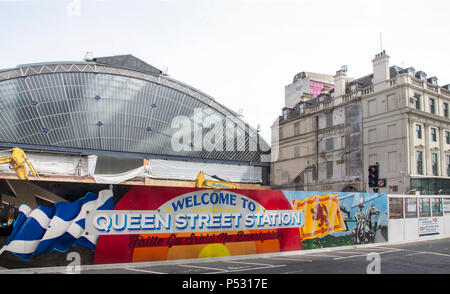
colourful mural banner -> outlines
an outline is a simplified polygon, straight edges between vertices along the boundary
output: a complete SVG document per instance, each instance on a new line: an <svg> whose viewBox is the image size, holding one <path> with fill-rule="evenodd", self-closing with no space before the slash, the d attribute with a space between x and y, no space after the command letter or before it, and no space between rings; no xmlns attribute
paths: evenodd
<svg viewBox="0 0 450 294"><path fill-rule="evenodd" d="M387 242L388 238L387 230L388 228L388 194L372 193L348 192L297 191L285 190L283 192L294 208L312 206L305 209L305 226L301 229L302 249L309 249L372 243Z"/></svg>
<svg viewBox="0 0 450 294"><path fill-rule="evenodd" d="M302 240L317 238L337 231L345 231L346 227L339 208L338 197L335 193L322 196L317 195L304 199L306 200L292 200L293 207L294 209L303 210L305 215L305 225L299 228L300 232L300 236Z"/></svg>
<svg viewBox="0 0 450 294"><path fill-rule="evenodd" d="M280 252L387 241L387 194L299 191L220 189L205 189L182 187L136 186L114 185L76 185L68 182L67 189L48 190L52 193L68 193L59 196L67 200L52 205L32 207L25 205L20 206L16 215L13 228L5 228L0 251L0 265L6 268L22 266L24 260L31 266L51 266L66 262L64 253L74 250L80 251L85 264L124 263L256 254ZM74 191L79 191L79 197L73 196Z"/></svg>

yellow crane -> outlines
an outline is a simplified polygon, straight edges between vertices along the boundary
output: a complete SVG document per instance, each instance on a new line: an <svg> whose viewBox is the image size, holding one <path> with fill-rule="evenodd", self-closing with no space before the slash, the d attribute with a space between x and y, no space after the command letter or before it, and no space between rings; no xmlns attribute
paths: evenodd
<svg viewBox="0 0 450 294"><path fill-rule="evenodd" d="M14 168L19 179L24 180L28 180L28 173L26 168L25 163L27 164L31 172L39 179L39 176L33 165L29 161L25 153L21 148L15 147L13 148L5 151L11 151L11 156L5 157L0 157L0 164L3 164L8 163Z"/></svg>
<svg viewBox="0 0 450 294"><path fill-rule="evenodd" d="M221 189L219 188L228 189L236 189L237 185L231 182L226 181L216 176L209 176L208 174L209 177L219 179L216 181L217 180L208 179L205 177L205 173L202 171L200 171L197 176L196 179L195 183L195 187L200 188L216 188Z"/></svg>

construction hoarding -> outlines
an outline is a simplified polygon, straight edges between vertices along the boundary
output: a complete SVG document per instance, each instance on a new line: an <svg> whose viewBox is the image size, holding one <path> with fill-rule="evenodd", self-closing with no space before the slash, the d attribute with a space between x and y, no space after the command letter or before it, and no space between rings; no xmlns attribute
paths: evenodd
<svg viewBox="0 0 450 294"><path fill-rule="evenodd" d="M108 185L89 184L81 186L79 195L69 198L57 191L65 191L59 186L72 183L60 183L55 186L46 184L45 188L50 189L49 193L58 195L62 200L52 204L32 206L25 204L19 206L12 225L4 224L0 266L8 268L65 265L67 253L74 251L81 255L82 264L102 264L139 262L255 254L292 251L315 248L387 241L387 195L370 193L343 193L300 191L258 190L226 190L171 187Z"/></svg>

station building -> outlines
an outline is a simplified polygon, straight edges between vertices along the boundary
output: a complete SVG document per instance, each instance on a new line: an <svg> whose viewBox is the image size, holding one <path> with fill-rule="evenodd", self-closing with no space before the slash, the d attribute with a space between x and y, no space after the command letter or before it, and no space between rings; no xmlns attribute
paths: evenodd
<svg viewBox="0 0 450 294"><path fill-rule="evenodd" d="M240 115L205 93L170 77L161 70L131 55L120 55L105 57L88 57L81 61L48 62L19 65L14 68L0 70L0 156L8 156L8 150L13 147L19 147L23 149L41 177L40 185L31 176L27 186L20 184L13 170L6 164L0 166L2 203L21 203L26 197L32 205L60 200L67 187L62 183L101 184L115 184L179 186L192 186L199 171L237 183L240 188L260 188L269 185L270 147L259 135L258 131L245 122ZM22 201L15 199L21 193ZM47 180L53 183L45 187ZM59 182L62 186L58 188L55 182Z"/></svg>

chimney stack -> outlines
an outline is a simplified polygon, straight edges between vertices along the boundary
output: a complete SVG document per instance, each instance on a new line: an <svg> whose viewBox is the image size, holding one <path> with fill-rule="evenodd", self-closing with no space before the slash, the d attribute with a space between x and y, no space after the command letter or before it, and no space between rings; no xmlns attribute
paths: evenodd
<svg viewBox="0 0 450 294"><path fill-rule="evenodd" d="M337 71L335 76L334 77L334 89L335 97L338 97L342 95L345 95L346 85L346 74L344 70L342 69L341 69Z"/></svg>
<svg viewBox="0 0 450 294"><path fill-rule="evenodd" d="M389 59L390 57L385 53L385 49L380 53L376 54L374 59L372 60L373 66L373 78L372 83L375 91L382 89L386 86L386 85L385 81L390 79L389 63Z"/></svg>

